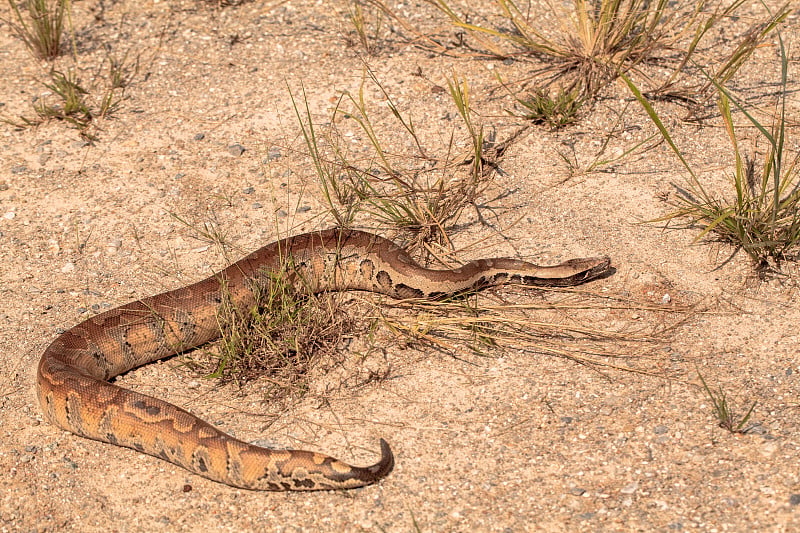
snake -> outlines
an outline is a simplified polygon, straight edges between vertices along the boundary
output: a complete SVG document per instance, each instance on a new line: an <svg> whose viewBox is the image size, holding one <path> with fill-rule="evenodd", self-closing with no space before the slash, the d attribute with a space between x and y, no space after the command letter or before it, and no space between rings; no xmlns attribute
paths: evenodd
<svg viewBox="0 0 800 533"><path fill-rule="evenodd" d="M402 247L379 235L352 229L333 228L284 238L260 248L204 280L126 304L93 316L58 335L42 354L37 370L36 393L46 418L56 426L80 436L128 448L163 459L206 478L235 487L254 490L289 491L350 489L375 483L390 473L396 460L388 443L380 438L381 458L371 466L354 466L324 454L311 451L262 447L234 438L183 409L165 401L113 384L112 379L136 367L198 347L221 336L217 313L226 297L242 310L256 305L252 283L279 270L288 258L294 267L285 275L303 280L307 290L317 292L353 290L377 292L396 299L438 299L476 289L511 283L538 286L573 286L596 278L611 270L609 257L573 259L554 266L540 266L516 259L504 258L474 260L452 269L438 270L421 267Z"/></svg>

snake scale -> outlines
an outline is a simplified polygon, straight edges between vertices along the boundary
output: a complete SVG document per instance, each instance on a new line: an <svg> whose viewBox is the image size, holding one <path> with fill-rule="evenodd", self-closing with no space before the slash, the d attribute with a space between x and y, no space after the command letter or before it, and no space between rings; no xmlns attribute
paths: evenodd
<svg viewBox="0 0 800 533"><path fill-rule="evenodd" d="M369 233L352 230L332 229L290 237L267 245L203 281L117 307L86 320L59 335L45 350L38 367L37 396L47 418L55 425L81 436L131 448L169 461L199 475L231 486L257 490L314 490L355 488L376 482L392 470L395 460L387 442L381 439L381 459L372 466L356 467L319 453L299 450L277 450L255 446L227 435L187 411L166 402L110 383L111 379L131 369L211 341L219 336L217 312L226 294L243 310L255 304L251 283L266 272L277 270L289 256L296 272L313 291L365 290L381 293L394 298L439 298L459 292L512 282L543 286L572 286L595 278L610 270L609 258L574 259L558 265L544 267L512 259L480 259L451 270L433 270L420 267L406 252L391 241Z"/></svg>

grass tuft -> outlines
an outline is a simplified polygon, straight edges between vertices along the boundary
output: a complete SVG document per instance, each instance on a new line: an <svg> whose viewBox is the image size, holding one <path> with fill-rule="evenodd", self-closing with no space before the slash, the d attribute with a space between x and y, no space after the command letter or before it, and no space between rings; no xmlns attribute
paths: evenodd
<svg viewBox="0 0 800 533"><path fill-rule="evenodd" d="M332 114L329 127L322 135L314 125L305 95L302 109L294 99L295 110L324 195L334 218L339 226L352 226L360 214L368 216L371 222L407 233L410 237L411 252L431 252L431 246L441 249L449 248L448 231L458 220L466 207L473 205L486 186L508 144L502 143L492 146L485 140L482 126L475 123L472 114L468 83L455 75L447 82L466 135L457 141L453 131L442 154L428 149L418 134L413 119L400 111L396 103L371 72L367 71L368 77L381 92L394 120L406 135L403 140L393 139L391 147L406 146L409 152L395 154L385 143L365 97L365 82L356 95L348 93L342 96ZM362 146L353 147L354 139L366 139Z"/></svg>
<svg viewBox="0 0 800 533"><path fill-rule="evenodd" d="M327 294L316 295L309 291L300 272L296 270L290 258L285 258L279 270L264 272L250 284L251 302L245 305L234 305L232 296L223 283L223 301L217 315L221 336L216 353L212 354L211 363L213 367L208 377L241 384L263 377L271 385L267 394L270 399L282 399L294 394L302 394L307 388L306 378L310 369L322 354L332 354L344 335L353 328L352 321L337 303L333 295Z"/></svg>
<svg viewBox="0 0 800 533"><path fill-rule="evenodd" d="M12 30L25 44L35 57L46 60L51 60L59 56L61 51L61 42L64 26L65 17L70 12L70 0L29 0L25 1L26 9L25 15L15 0L7 0L17 21L11 24Z"/></svg>
<svg viewBox="0 0 800 533"><path fill-rule="evenodd" d="M714 413L718 420L720 427L727 430L732 433L744 434L749 432L754 426L745 427L751 416L757 403L758 402L754 401L744 416L737 422L738 416L734 414L732 407L729 403L726 394L720 385L717 392L712 391L698 370L698 375L709 398L714 408Z"/></svg>
<svg viewBox="0 0 800 533"><path fill-rule="evenodd" d="M522 118L535 124L546 125L552 130L556 130L573 123L577 121L579 112L584 102L576 88L570 91L560 89L554 93L545 89L536 87L528 97L524 98L514 96L518 104L524 108Z"/></svg>
<svg viewBox="0 0 800 533"><path fill-rule="evenodd" d="M745 104L733 96L726 88L712 80L719 93L718 108L732 147L734 166L732 178L733 194L721 197L708 192L675 143L654 109L630 79L622 77L691 176L687 190L679 187L674 211L654 221L659 222L682 218L688 219L690 226L699 226L701 230L694 242L711 235L744 251L753 259L760 273L776 271L783 260L796 259L800 233L800 153L790 154L786 141L786 115L788 56L779 33L781 60L781 89L770 125L765 125L746 108ZM732 102L758 132L769 148L763 154L753 149L753 156L746 152L740 145L732 114Z"/></svg>
<svg viewBox="0 0 800 533"><path fill-rule="evenodd" d="M554 32L542 29L542 12L534 12L512 0L497 0L497 14L501 21L498 28L468 22L468 17L457 13L446 0L434 0L434 4L458 27L464 29L488 55L500 58L528 55L535 56L549 63L557 78L569 77L572 81L564 87L567 94L576 89L582 96L591 97L616 78L619 72L625 72L673 46L688 33L697 21L700 9L681 15L670 7L667 0L597 0L573 0L567 13L560 12L551 4L549 14L561 21L561 27Z"/></svg>
<svg viewBox="0 0 800 533"><path fill-rule="evenodd" d="M76 70L70 68L63 72L52 68L48 75L48 80L42 83L51 94L34 100L33 109L35 114L33 118L22 116L17 119L4 118L0 120L18 128L35 127L52 120L64 121L74 127L85 140L93 142L97 140L97 134L92 130L98 119L105 118L117 111L124 97L125 90L138 70L138 59L132 66L127 63L127 55L121 59L109 56L107 74L96 78L104 87L100 88L99 97L91 98L95 88L88 89L80 82Z"/></svg>
<svg viewBox="0 0 800 533"><path fill-rule="evenodd" d="M457 45L473 55L502 59L533 57L545 63L545 71L562 86L566 94L576 91L581 98L590 100L619 76L635 70L644 76L644 66L651 63L666 67L665 76L651 80L650 94L671 98L700 106L713 84L699 84L685 80L686 68L698 51L713 54L714 47L703 47L704 37L722 21L734 17L737 10L745 4L745 0L735 0L726 6L711 8L705 0L689 0L678 2L667 0L573 0L561 3L548 1L538 9L514 0L496 0L492 19L486 22L472 22L480 19L476 13L458 11L450 0L430 0L462 32ZM722 84L732 77L771 31L790 14L789 3L765 20L756 22L732 40L736 45L731 52L709 61L717 66L713 79ZM558 21L548 27L544 20Z"/></svg>
<svg viewBox="0 0 800 533"><path fill-rule="evenodd" d="M382 10L373 7L369 12L365 0L350 0L347 7L348 11L347 16L355 34L354 36L352 31L346 38L349 45L353 46L360 45L366 54L371 55L377 55L379 48L379 37L382 31L384 19Z"/></svg>

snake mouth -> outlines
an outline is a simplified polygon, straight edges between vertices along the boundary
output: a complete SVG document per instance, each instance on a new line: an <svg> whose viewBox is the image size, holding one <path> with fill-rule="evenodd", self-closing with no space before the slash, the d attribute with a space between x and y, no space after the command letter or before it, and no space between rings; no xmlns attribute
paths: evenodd
<svg viewBox="0 0 800 533"><path fill-rule="evenodd" d="M550 267L544 267L534 276L525 276L523 280L526 285L532 285L562 287L575 286L612 273L611 259L605 255L600 257L572 259L560 264Z"/></svg>

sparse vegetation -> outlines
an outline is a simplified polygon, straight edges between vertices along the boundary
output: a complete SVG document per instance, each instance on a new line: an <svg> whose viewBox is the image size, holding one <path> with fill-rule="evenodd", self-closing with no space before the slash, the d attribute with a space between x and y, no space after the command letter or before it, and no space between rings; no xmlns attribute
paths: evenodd
<svg viewBox="0 0 800 533"><path fill-rule="evenodd" d="M17 22L11 22L11 27L16 34L26 45L34 56L41 59L52 60L60 55L65 18L69 16L71 5L70 0L26 0L24 14L15 0L7 0Z"/></svg>
<svg viewBox="0 0 800 533"><path fill-rule="evenodd" d="M466 33L458 39L458 47L469 55L497 58L514 58L535 57L545 64L544 71L551 81L558 80L558 91L568 95L575 91L582 99L590 99L620 75L635 70L643 74L643 66L650 63L668 67L666 77L648 78L648 93L698 104L704 100L713 84L679 82L710 30L724 20L733 17L746 1L736 0L724 7L718 6L709 10L704 0L697 0L675 4L666 0L574 0L566 6L549 2L546 12L532 10L530 5L508 0L496 0L493 16L488 20L469 10L458 10L449 0L430 0L456 26ZM742 34L737 46L730 52L708 62L720 66L715 69L714 78L719 84L727 81L789 12L788 3L766 20L757 22ZM555 20L555 26L548 27L545 20ZM376 2L390 13L384 4Z"/></svg>
<svg viewBox="0 0 800 533"><path fill-rule="evenodd" d="M347 37L348 43L352 46L360 45L366 54L373 55L377 53L380 36L384 23L383 12L363 0L349 0L347 5L348 13L347 17L354 32L349 33Z"/></svg>
<svg viewBox="0 0 800 533"><path fill-rule="evenodd" d="M698 370L698 375L706 392L713 406L715 415L719 422L720 427L727 430L732 433L737 433L744 434L750 431L753 426L745 427L751 416L757 403L754 400L746 414L740 418L734 413L732 405L729 404L727 396L720 385L715 393L708 385Z"/></svg>
<svg viewBox="0 0 800 533"><path fill-rule="evenodd" d="M332 354L344 335L352 329L352 322L336 301L334 295L326 294L315 295L307 288L302 273L294 267L291 257L284 257L279 270L266 272L250 284L252 296L246 304L235 304L229 291L223 291L224 297L217 316L222 337L210 359L212 367L209 377L242 383L263 377L270 385L268 395L271 399L280 399L305 390L308 371L323 353Z"/></svg>
<svg viewBox="0 0 800 533"><path fill-rule="evenodd" d="M686 218L691 226L702 228L695 241L712 235L746 252L755 262L760 272L767 272L779 267L781 261L795 258L797 245L800 241L800 153L790 154L786 140L786 109L788 58L779 34L781 57L781 90L775 108L771 126L764 125L741 101L733 96L728 89L714 82L720 94L718 107L732 147L734 162L732 181L734 194L720 197L706 190L699 176L688 163L654 109L629 78L623 78L690 175L688 189L678 188L675 204L676 210L655 221L669 221ZM732 114L731 103L735 105L766 142L768 147L766 153L759 153L755 147L751 156L740 145Z"/></svg>
<svg viewBox="0 0 800 533"><path fill-rule="evenodd" d="M3 121L17 127L34 127L51 120L58 120L66 122L78 130L81 136L90 141L97 140L97 134L91 130L97 119L105 118L117 110L124 96L125 89L138 68L138 61L132 66L125 62L127 56L121 60L109 56L106 76L98 76L96 85L105 85L90 90L80 81L76 70L72 68L61 71L53 69L49 73L48 80L42 83L50 94L40 97L33 102L35 117L20 116L17 120L4 117ZM92 93L99 92L99 98L91 98Z"/></svg>
<svg viewBox="0 0 800 533"><path fill-rule="evenodd" d="M435 5L448 16L454 25L467 31L479 49L495 57L511 57L522 54L534 55L549 62L556 78L571 75L571 83L563 88L566 94L578 89L579 94L591 97L616 77L619 72L625 72L677 44L697 23L699 9L687 14L679 14L663 0L654 3L646 0L573 0L570 12L561 14L553 5L547 15L556 17L561 27L554 32L542 28L542 13L533 12L511 0L497 0L497 14L502 22L499 30L492 25L472 24L446 0L434 0Z"/></svg>
<svg viewBox="0 0 800 533"><path fill-rule="evenodd" d="M664 308L631 299L579 289L537 288L545 293L543 298L523 303L509 304L492 296L491 292L464 294L440 301L412 299L388 304L380 309L377 317L388 329L401 337L407 344L415 344L447 354L487 356L494 350L506 351L511 350L562 357L593 368L614 368L631 372L650 373L646 365L647 344L656 345L671 334L672 330L693 313L693 308L684 306L674 307L667 310L670 315L679 317L671 322L663 317L651 326L638 329L603 329L575 322L552 322L548 320L556 310L563 316L586 309L625 309L644 314L665 312ZM638 352L641 357L628 358L621 354Z"/></svg>
<svg viewBox="0 0 800 533"><path fill-rule="evenodd" d="M554 93L542 88L534 88L532 92L524 98L514 95L515 100L525 109L520 117L533 123L546 125L554 130L576 122L578 118L578 113L583 103L583 99L581 98L577 89L566 91L562 89Z"/></svg>
<svg viewBox="0 0 800 533"><path fill-rule="evenodd" d="M351 226L361 210L385 226L407 231L412 237L411 249L432 251L431 244L447 248L447 229L457 221L465 208L473 204L482 191L507 145L503 143L491 146L484 140L483 127L473 122L468 84L455 75L448 81L450 93L467 134L464 144L469 147L458 155L453 131L443 153L435 154L423 145L412 118L404 114L370 71L369 76L381 91L393 117L407 135L408 145L414 147L412 154L394 155L384 146L370 113L364 94L364 83L357 95L345 94L332 114L330 130L323 137L318 134L306 102L302 110L295 101L295 110L324 195L336 222L342 226ZM343 120L352 121L357 125L357 131L368 139L368 156L357 158L341 140L345 136L334 126ZM348 111L342 108L348 103Z"/></svg>

